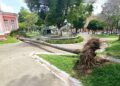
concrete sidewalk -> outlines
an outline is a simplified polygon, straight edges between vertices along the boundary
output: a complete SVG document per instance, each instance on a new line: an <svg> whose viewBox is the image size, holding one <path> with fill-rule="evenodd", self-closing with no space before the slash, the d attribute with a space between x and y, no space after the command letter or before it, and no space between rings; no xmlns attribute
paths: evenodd
<svg viewBox="0 0 120 86"><path fill-rule="evenodd" d="M35 60L31 58L31 53L36 52L47 52L42 49L38 48L37 48L25 43L17 43L15 44L11 44L3 45L1 46L0 44L0 86L67 86L63 81L58 78L45 68L44 67L42 64L35 62Z"/></svg>

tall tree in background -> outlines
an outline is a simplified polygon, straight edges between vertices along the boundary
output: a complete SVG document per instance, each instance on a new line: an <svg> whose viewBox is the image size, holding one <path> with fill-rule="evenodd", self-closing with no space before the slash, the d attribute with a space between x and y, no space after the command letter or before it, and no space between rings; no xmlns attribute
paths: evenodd
<svg viewBox="0 0 120 86"><path fill-rule="evenodd" d="M92 31L94 35L97 30L103 30L104 28L104 22L97 20L91 20L93 21L89 21L91 22L89 23L87 28L90 30L92 30Z"/></svg>
<svg viewBox="0 0 120 86"><path fill-rule="evenodd" d="M84 1L80 0L78 5L78 3L77 3L74 5L73 6L70 11L68 17L68 21L72 24L75 29L76 27L76 34L78 30L79 29L83 28L87 17L91 15L93 10L93 8L92 4L86 4L82 2Z"/></svg>
<svg viewBox="0 0 120 86"><path fill-rule="evenodd" d="M25 0L25 1L31 12L35 12L39 15L39 19L40 18L44 21L47 14L46 14L48 10L48 8L47 4L48 0Z"/></svg>
<svg viewBox="0 0 120 86"><path fill-rule="evenodd" d="M56 4L53 5L56 7L53 8L49 7L51 8L49 13L48 14L47 19L46 17L46 22L51 25L56 25L60 31L62 29L60 29L64 24L65 18L66 20L69 13L69 9L70 10L72 6L73 8L73 5L77 4L82 0L73 0L75 1L71 0L56 0Z"/></svg>
<svg viewBox="0 0 120 86"><path fill-rule="evenodd" d="M19 18L18 16L19 23L26 21L25 20L25 16L29 14L28 10L27 10L23 7L21 7L19 14L18 12Z"/></svg>
<svg viewBox="0 0 120 86"><path fill-rule="evenodd" d="M31 31L29 30L32 29L35 25L36 27L36 24L38 20L38 15L35 13L30 13L29 11L22 7L20 10L18 20L19 18L19 24L20 28L19 26L20 29L25 29L23 30L27 29L27 31Z"/></svg>
<svg viewBox="0 0 120 86"><path fill-rule="evenodd" d="M109 29L112 34L115 27L117 29L116 32L118 30L120 25L119 26L120 18L120 0L108 0L108 2L103 5L103 10L101 16L102 19L107 22L108 28L107 26L108 31ZM120 39L120 36L119 37Z"/></svg>
<svg viewBox="0 0 120 86"><path fill-rule="evenodd" d="M25 24L27 28L28 32L30 32L30 30L36 27L35 23L38 21L38 17L36 13L30 13L26 16L25 17Z"/></svg>
<svg viewBox="0 0 120 86"><path fill-rule="evenodd" d="M67 20L69 20L70 24L71 22L75 28L79 28L77 27L82 28L84 26L84 22L86 18L85 16L88 15L89 12L89 16L92 12L92 5L87 6L83 5L83 0L34 0L36 1L32 0L25 0L27 4L31 11L37 12L39 16L40 17L41 17L46 25L55 25L57 26L59 30L61 30L60 28L64 25L64 21Z"/></svg>

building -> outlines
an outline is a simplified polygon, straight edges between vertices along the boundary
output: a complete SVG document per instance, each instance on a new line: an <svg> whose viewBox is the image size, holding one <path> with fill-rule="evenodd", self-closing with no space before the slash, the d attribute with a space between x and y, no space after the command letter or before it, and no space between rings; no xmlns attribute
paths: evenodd
<svg viewBox="0 0 120 86"><path fill-rule="evenodd" d="M14 13L4 12L0 10L0 40L4 40L6 36L6 35L10 34L11 31L19 29L18 28L18 19L17 14Z"/></svg>

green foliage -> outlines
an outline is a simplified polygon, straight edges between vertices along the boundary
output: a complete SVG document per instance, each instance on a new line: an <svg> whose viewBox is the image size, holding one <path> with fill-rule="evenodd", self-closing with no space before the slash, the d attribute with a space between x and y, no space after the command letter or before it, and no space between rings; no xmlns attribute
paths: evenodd
<svg viewBox="0 0 120 86"><path fill-rule="evenodd" d="M119 78L120 74L120 64L111 63L102 65L100 66L95 67L92 73L88 75L85 75L77 74L73 71L73 67L76 60L77 61L79 57L79 56L63 55L47 55L41 54L43 55L38 55L42 58L46 60L60 69L70 74L75 77L81 81L82 81L83 86L120 86L120 81L119 83L120 77Z"/></svg>
<svg viewBox="0 0 120 86"><path fill-rule="evenodd" d="M103 30L104 28L104 23L100 21L96 20L91 20L93 21L90 21L87 28L91 30Z"/></svg>
<svg viewBox="0 0 120 86"><path fill-rule="evenodd" d="M100 67L96 67L93 71L92 74L85 76L81 77L81 79L83 83L84 86L120 86L120 81L119 83L120 77L119 78L120 74L120 71L119 73L120 69L120 64L107 64Z"/></svg>
<svg viewBox="0 0 120 86"><path fill-rule="evenodd" d="M87 13L88 11L88 16L92 14L93 10L94 9L92 4L87 4L86 9Z"/></svg>
<svg viewBox="0 0 120 86"><path fill-rule="evenodd" d="M75 6L72 7L69 13L67 18L69 22L73 25L74 28L76 28L76 33L77 31L77 30L83 28L87 17L90 15L91 15L91 13L93 9L94 8L90 8L89 5L86 5L82 3L82 1L80 1L80 3ZM92 6L91 4L90 6Z"/></svg>
<svg viewBox="0 0 120 86"><path fill-rule="evenodd" d="M57 0L56 3L55 5L54 3L55 7L55 8L50 9L50 11L46 19L46 22L53 25L57 25L58 28L61 28L63 26L65 18L64 12L65 8L65 2L64 4L65 0Z"/></svg>
<svg viewBox="0 0 120 86"><path fill-rule="evenodd" d="M96 35L95 36L95 37L102 38L117 38L117 35L115 34L98 34Z"/></svg>
<svg viewBox="0 0 120 86"><path fill-rule="evenodd" d="M64 22L66 18L71 24L73 24L74 27L78 29L79 28L83 28L87 16L91 15L91 14L93 10L93 6L90 4L87 5L83 4L83 0L46 0L42 1L42 4L44 4L44 7L48 7L49 9L49 11L45 12L45 10L43 11L42 12L41 1L37 0L33 1L35 0L25 0L28 6L32 12L37 12L40 17L42 17L43 20L46 25L56 25L58 28L59 30L63 25L64 27Z"/></svg>
<svg viewBox="0 0 120 86"><path fill-rule="evenodd" d="M48 1L53 1L51 0L25 0L25 1L31 12L36 12L38 14L39 18L40 18L44 21L47 14L46 15L46 10L45 10L40 6L44 4L44 6L45 8L45 5L49 5ZM40 12L40 10L41 10L41 11Z"/></svg>
<svg viewBox="0 0 120 86"><path fill-rule="evenodd" d="M31 13L25 16L25 24L28 30L32 28L33 24L34 26L37 21L38 21L38 17L37 14L33 13Z"/></svg>
<svg viewBox="0 0 120 86"><path fill-rule="evenodd" d="M73 21L73 26L76 28L76 33L77 31L77 30L83 28L85 23L85 18L81 17L78 19L78 22L77 20Z"/></svg>
<svg viewBox="0 0 120 86"><path fill-rule="evenodd" d="M13 31L11 35L18 35L16 34L20 35L25 36L25 32L28 32L29 30L29 32L33 30L35 30L40 27L37 26L42 24L41 20L42 21L41 19L38 19L38 15L35 13L31 13L27 10L25 8L21 8L19 14L19 30L15 31Z"/></svg>
<svg viewBox="0 0 120 86"><path fill-rule="evenodd" d="M19 17L18 16L19 23L24 22L25 22L25 18L29 13L27 9L26 11L26 9L22 7L20 10L19 15L18 13Z"/></svg>
<svg viewBox="0 0 120 86"><path fill-rule="evenodd" d="M74 39L64 39L60 40L62 39L58 40L59 39L55 40L47 40L46 42L54 44L66 44L79 43L83 41L83 38L80 36L79 36Z"/></svg>
<svg viewBox="0 0 120 86"><path fill-rule="evenodd" d="M23 30L26 29L26 26L24 22L20 22L22 23L19 23L19 29Z"/></svg>
<svg viewBox="0 0 120 86"><path fill-rule="evenodd" d="M120 41L113 41L109 43L109 47L105 49L107 50L105 51L107 54L116 58L119 58L120 60Z"/></svg>
<svg viewBox="0 0 120 86"><path fill-rule="evenodd" d="M13 43L19 42L18 41L15 37L9 36L5 39L7 40L4 40L0 41L0 44L4 44Z"/></svg>
<svg viewBox="0 0 120 86"><path fill-rule="evenodd" d="M14 36L13 37L18 35L21 36L27 37L26 36L26 32L24 30L20 29L13 31L10 33L10 36Z"/></svg>
<svg viewBox="0 0 120 86"><path fill-rule="evenodd" d="M40 27L44 22L43 22L41 18L38 17L38 21L34 24Z"/></svg>

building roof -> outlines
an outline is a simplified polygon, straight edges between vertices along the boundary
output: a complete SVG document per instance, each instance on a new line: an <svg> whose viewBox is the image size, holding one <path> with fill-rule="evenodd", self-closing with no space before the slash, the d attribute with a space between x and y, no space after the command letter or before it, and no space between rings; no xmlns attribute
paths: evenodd
<svg viewBox="0 0 120 86"><path fill-rule="evenodd" d="M7 15L13 15L17 16L17 14L16 13L6 12L0 11L0 14Z"/></svg>
<svg viewBox="0 0 120 86"><path fill-rule="evenodd" d="M0 14L7 15L13 15L17 16L17 14L16 13L6 12L5 12L1 10L1 5L0 8Z"/></svg>

